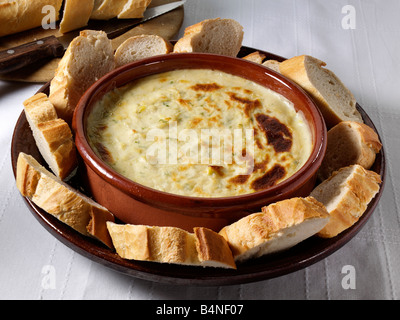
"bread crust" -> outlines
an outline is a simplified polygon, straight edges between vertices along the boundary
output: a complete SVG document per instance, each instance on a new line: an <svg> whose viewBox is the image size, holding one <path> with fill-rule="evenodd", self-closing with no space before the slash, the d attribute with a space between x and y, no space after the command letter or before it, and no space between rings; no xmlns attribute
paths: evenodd
<svg viewBox="0 0 400 320"><path fill-rule="evenodd" d="M61 33L66 33L70 31L78 29L86 26L89 20L93 10L94 6L94 0L87 0L83 1L79 0L64 0L64 11L62 20L61 20L59 29Z"/></svg>
<svg viewBox="0 0 400 320"><path fill-rule="evenodd" d="M144 12L147 8L151 1L152 0L104 0L100 3L96 3L95 7L91 14L90 18L96 20L108 20L117 17L120 19L125 19L142 18Z"/></svg>
<svg viewBox="0 0 400 320"><path fill-rule="evenodd" d="M380 190L380 184L382 181L380 175L372 171L364 169L361 165L352 165L342 168L335 172L326 180L317 186L311 193L312 196L325 205L329 213L331 218L329 222L317 235L323 238L331 238L336 236L352 226L356 223L366 210L370 202Z"/></svg>
<svg viewBox="0 0 400 320"><path fill-rule="evenodd" d="M233 257L232 253L225 239L220 235L209 229L197 227L198 228L194 228L194 232L196 239L196 246L199 259L203 264L207 265L209 261L212 261L211 266L214 264L219 262L222 265L228 265L235 269L236 267Z"/></svg>
<svg viewBox="0 0 400 320"><path fill-rule="evenodd" d="M370 127L365 124L352 121L343 121L332 128L328 131L327 148L324 159L318 171L318 176L321 181L328 179L334 171L336 171L343 167L358 164L366 169L370 169L374 163L376 158L376 154L379 153L382 147L378 134Z"/></svg>
<svg viewBox="0 0 400 320"><path fill-rule="evenodd" d="M281 201L262 208L262 212L252 214L239 220L236 222L223 228L219 233L226 239L233 253L235 261L243 261L269 253L275 252L275 250L269 250L268 246L274 241L272 240L281 241L280 236L287 230L297 227L308 221L314 220L318 223L312 229L311 234L309 231L299 236L295 242L289 241L287 246L279 247L279 251L287 249L308 237L318 232L329 221L329 215L325 208L322 204L311 197L305 198L293 198ZM289 230L288 238L292 237ZM301 230L296 233L301 234Z"/></svg>
<svg viewBox="0 0 400 320"><path fill-rule="evenodd" d="M267 60L263 62L262 65L264 65L264 66L269 68L278 73L280 73L280 66L279 68L280 62L276 60Z"/></svg>
<svg viewBox="0 0 400 320"><path fill-rule="evenodd" d="M59 20L59 12L62 4L62 0L10 0L6 2L0 3L0 37L16 33L41 26L43 18L45 17L47 13L42 13L42 8L47 5L54 6L56 13L56 20Z"/></svg>
<svg viewBox="0 0 400 320"><path fill-rule="evenodd" d="M115 17L121 12L125 5L126 1L127 0L103 0L101 4L100 5L95 7L91 14L90 19L99 20L107 20L111 19Z"/></svg>
<svg viewBox="0 0 400 320"><path fill-rule="evenodd" d="M16 178L17 186L22 195L33 201L36 205L83 235L93 237L112 248L112 242L105 226L105 221L114 221L114 216L105 208L99 205L89 198L75 190L60 180L42 166L31 156L21 152L18 157Z"/></svg>
<svg viewBox="0 0 400 320"><path fill-rule="evenodd" d="M38 93L33 96L27 99L23 103L26 114L27 112L34 124L42 123L48 121L56 119L57 115L56 111L54 107L48 99L47 95L43 93Z"/></svg>
<svg viewBox="0 0 400 320"><path fill-rule="evenodd" d="M123 224L125 225L107 222L107 227L118 255L125 259L184 265L209 267L236 268L231 252L223 237L211 230L204 228L195 228L194 233L190 233L179 228L173 227L164 227Z"/></svg>
<svg viewBox="0 0 400 320"><path fill-rule="evenodd" d="M152 0L128 0L128 1L118 15L119 20L120 19L127 19L138 18L142 18L144 12L150 4Z"/></svg>
<svg viewBox="0 0 400 320"><path fill-rule="evenodd" d="M39 93L24 101L25 114L33 134L37 147L45 160L55 175L64 180L71 177L78 164L77 153L71 130L67 123L58 117L55 108L44 93Z"/></svg>
<svg viewBox="0 0 400 320"><path fill-rule="evenodd" d="M243 57L242 59L250 61L255 63L262 64L263 61L266 57L266 55L259 52L260 51L255 51Z"/></svg>

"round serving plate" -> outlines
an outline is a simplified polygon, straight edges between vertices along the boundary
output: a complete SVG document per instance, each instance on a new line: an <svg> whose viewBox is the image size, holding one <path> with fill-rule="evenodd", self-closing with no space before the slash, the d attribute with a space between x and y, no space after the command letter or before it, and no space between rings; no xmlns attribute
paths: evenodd
<svg viewBox="0 0 400 320"><path fill-rule="evenodd" d="M357 223L334 238L324 239L314 236L285 251L237 264L237 270L183 266L178 265L126 260L121 258L113 251L94 239L82 235L38 207L27 198L23 198L31 212L44 228L60 241L73 250L93 261L127 275L142 279L169 284L201 286L232 285L253 282L278 277L302 269L323 259L338 250L355 236L370 218L380 199L384 188L386 167L385 162L384 148L382 148L371 170L377 172L382 177L382 184L379 192L370 203L366 211ZM15 177L18 154L24 152L31 155L39 161L42 165L46 165L37 148L24 112L22 112L15 126L11 147L11 154L12 166ZM260 50L243 46L238 56L242 57L255 51L265 54L267 59L283 61L282 57ZM79 170L69 184L90 196L85 190L84 176ZM361 114L365 123L377 131L373 123L361 106L357 104L357 108ZM38 91L48 94L49 90L49 82Z"/></svg>

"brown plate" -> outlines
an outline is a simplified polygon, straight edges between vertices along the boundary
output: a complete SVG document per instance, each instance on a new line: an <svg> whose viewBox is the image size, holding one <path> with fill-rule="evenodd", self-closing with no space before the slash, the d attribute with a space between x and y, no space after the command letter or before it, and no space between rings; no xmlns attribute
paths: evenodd
<svg viewBox="0 0 400 320"><path fill-rule="evenodd" d="M371 169L381 175L382 183L380 191L371 202L363 215L355 225L333 238L329 239L323 239L316 237L312 237L285 251L238 264L238 270L232 270L212 268L190 267L177 265L125 260L121 258L114 252L93 239L83 236L51 215L45 212L28 199L23 198L31 212L41 225L60 241L70 248L82 255L96 262L122 273L142 279L171 284L204 286L229 285L253 282L272 278L283 275L302 269L323 259L336 251L344 245L358 233L371 216L381 197L385 181L385 162L384 149L382 148L376 159L375 163ZM46 165L37 148L23 111L16 124L11 145L11 157L13 170L15 176L18 153L23 152L31 155L44 165ZM74 179L69 184L85 193L85 183L78 172ZM356 105L365 122L376 131L374 124L361 106ZM244 46L238 55L242 57L256 50ZM284 58L259 50L266 55L268 59L284 60ZM45 84L39 91L48 94L49 84Z"/></svg>

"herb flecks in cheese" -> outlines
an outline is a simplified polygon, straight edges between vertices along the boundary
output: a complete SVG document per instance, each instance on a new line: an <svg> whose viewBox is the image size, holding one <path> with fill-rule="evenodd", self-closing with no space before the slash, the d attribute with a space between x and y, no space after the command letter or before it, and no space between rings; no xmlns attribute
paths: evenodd
<svg viewBox="0 0 400 320"><path fill-rule="evenodd" d="M302 115L296 112L292 103L279 94L248 80L219 71L196 69L192 70L178 70L149 76L107 93L96 105L88 120L87 134L91 145L99 157L119 173L136 182L155 189L176 194L199 197L224 197L256 192L274 185L288 178L300 169L308 159L312 148L311 133Z"/></svg>

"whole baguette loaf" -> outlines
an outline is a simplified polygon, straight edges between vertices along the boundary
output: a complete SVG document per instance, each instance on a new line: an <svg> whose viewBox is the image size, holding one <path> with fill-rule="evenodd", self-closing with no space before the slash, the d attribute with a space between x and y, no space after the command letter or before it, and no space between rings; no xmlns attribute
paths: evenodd
<svg viewBox="0 0 400 320"><path fill-rule="evenodd" d="M86 1L78 0L64 0L64 10L62 19L60 23L59 30L62 33L66 33L73 30L79 29L86 26L89 20L93 10L94 6L94 0L84 0Z"/></svg>
<svg viewBox="0 0 400 320"><path fill-rule="evenodd" d="M330 220L326 226L317 235L324 238L329 238L334 237L350 227L356 223L366 210L369 203L373 199L380 189L381 178L379 174L365 169L359 165L353 165L341 169L333 173L331 177L321 183L311 192L311 196L323 203L330 215Z"/></svg>
<svg viewBox="0 0 400 320"><path fill-rule="evenodd" d="M302 55L284 61L279 64L279 70L281 74L287 77L295 82L305 90L313 99L319 108L325 120L327 127L330 128L342 121L354 121L362 123L362 118L356 107L356 99L350 91L334 73L324 67L326 63L308 55Z"/></svg>
<svg viewBox="0 0 400 320"><path fill-rule="evenodd" d="M171 43L160 36L156 35L137 35L129 38L122 43L117 49L115 53L115 58L116 68L138 60L157 55L166 54L170 53L172 51L173 47Z"/></svg>
<svg viewBox="0 0 400 320"><path fill-rule="evenodd" d="M183 52L194 52L211 53L229 56L236 57L241 47L243 38L243 28L237 21L230 19L222 19L218 18L216 19L208 19L186 28L183 37L177 41L174 47L174 52L180 53Z"/></svg>
<svg viewBox="0 0 400 320"><path fill-rule="evenodd" d="M288 249L319 232L329 222L329 214L322 204L311 197L305 198L293 198L281 201L262 208L262 212L249 215L225 227L219 232L227 241L233 253L234 258L236 262L242 262L254 258Z"/></svg>
<svg viewBox="0 0 400 320"><path fill-rule="evenodd" d="M41 26L42 24L42 20L48 15L48 11L42 12L43 7L49 5L55 9L56 15L56 22L59 18L59 12L62 4L62 0L2 0L0 3L0 37L16 33ZM46 21L47 24L49 21Z"/></svg>
<svg viewBox="0 0 400 320"><path fill-rule="evenodd" d="M328 179L334 171L336 171L343 167L346 167L357 163L366 169L370 169L374 163L376 158L376 154L381 150L382 145L376 132L370 127L365 124L352 121L343 121L329 130L328 133L326 154L322 163L318 171L318 176L321 181Z"/></svg>
<svg viewBox="0 0 400 320"><path fill-rule="evenodd" d="M171 227L163 227L127 224L123 225L110 222L107 222L107 227L111 236L114 246L118 255L124 259L184 265L193 266L212 267L236 269L232 254L224 238L214 231L204 228L194 228L194 233L190 233L179 228Z"/></svg>
<svg viewBox="0 0 400 320"><path fill-rule="evenodd" d="M63 119L70 125L75 108L81 97L90 86L102 76L114 69L115 65L114 56L112 45L105 32L99 31L85 30L71 42L63 57L60 61L53 79L50 84L50 93L49 98L56 109L58 116Z"/></svg>
<svg viewBox="0 0 400 320"><path fill-rule="evenodd" d="M112 249L112 242L106 227L106 221L114 221L114 216L106 209L60 180L42 166L31 156L24 153L20 153L18 158L16 180L17 187L23 196L32 200L36 205L85 236L89 236L97 239Z"/></svg>
<svg viewBox="0 0 400 320"><path fill-rule="evenodd" d="M78 164L76 148L71 130L67 123L58 117L54 107L44 93L39 93L24 101L24 108L26 117L33 134L37 146L44 159L54 174L62 180L68 179L76 169Z"/></svg>

